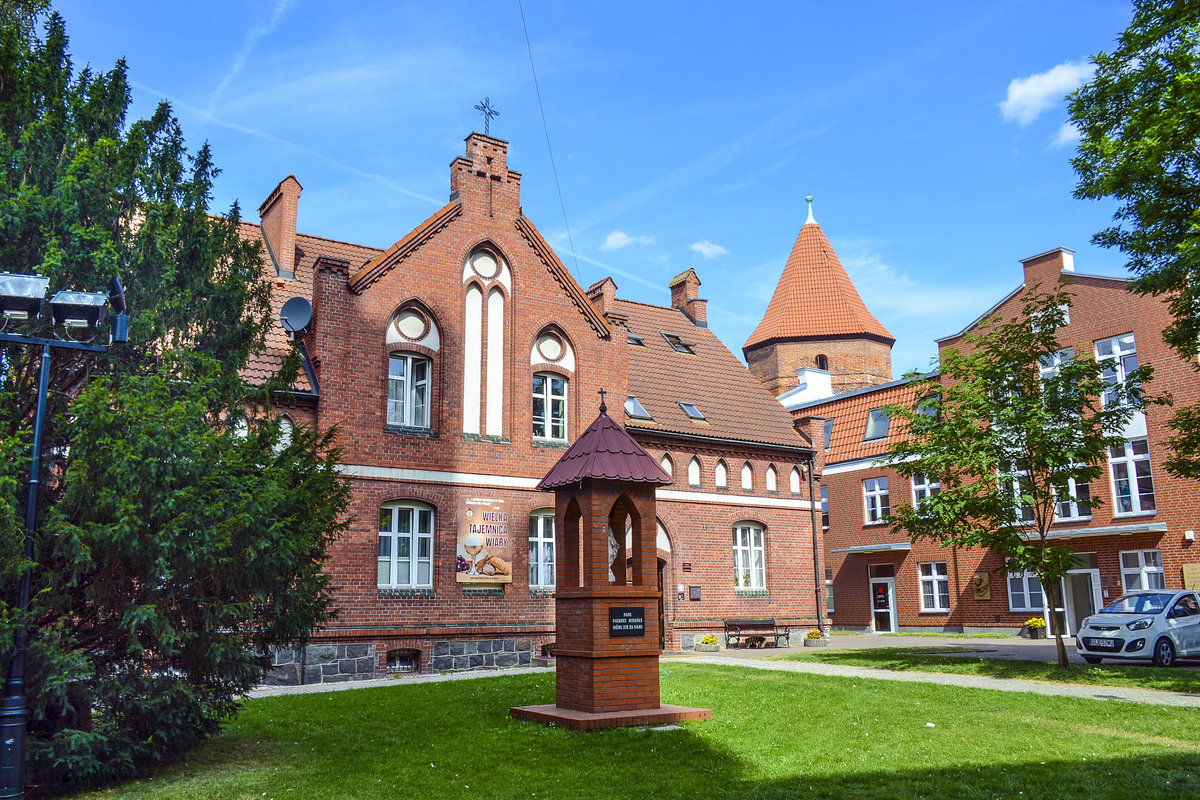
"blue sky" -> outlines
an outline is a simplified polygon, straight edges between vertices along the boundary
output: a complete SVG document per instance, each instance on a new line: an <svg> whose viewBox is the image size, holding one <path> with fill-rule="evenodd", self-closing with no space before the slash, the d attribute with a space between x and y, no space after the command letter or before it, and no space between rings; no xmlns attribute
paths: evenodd
<svg viewBox="0 0 1200 800"><path fill-rule="evenodd" d="M236 199L249 219L279 179L294 173L303 185L298 227L307 233L385 248L447 201L449 161L462 152L462 138L483 124L473 106L487 95L500 112L491 133L510 142L509 166L523 173L523 207L583 286L611 274L626 298L666 305L670 277L693 266L702 280L712 329L736 354L761 317L806 214L804 195L869 307L895 337L894 373L929 366L935 338L956 332L1021 282L1019 259L1060 246L1073 248L1079 272L1124 275L1122 256L1090 245L1091 235L1108 223L1115 205L1076 201L1063 94L1087 76L1089 55L1108 49L1132 16L1128 2L882 3L645 3L525 0L524 13L571 238L566 233L517 0L454 3L290 0L210 0L202 5L134 0L59 0L77 66L106 67L125 56L134 86L134 116L144 116L162 99L171 101L192 147L208 140L221 169L212 208L223 212Z"/></svg>

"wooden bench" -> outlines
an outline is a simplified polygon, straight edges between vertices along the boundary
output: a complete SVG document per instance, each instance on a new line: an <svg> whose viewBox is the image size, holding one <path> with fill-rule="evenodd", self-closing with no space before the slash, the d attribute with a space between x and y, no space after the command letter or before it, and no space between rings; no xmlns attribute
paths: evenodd
<svg viewBox="0 0 1200 800"><path fill-rule="evenodd" d="M789 645L790 626L777 625L775 619L723 619L725 634L726 648L739 647L763 647L771 639L771 645L776 647Z"/></svg>

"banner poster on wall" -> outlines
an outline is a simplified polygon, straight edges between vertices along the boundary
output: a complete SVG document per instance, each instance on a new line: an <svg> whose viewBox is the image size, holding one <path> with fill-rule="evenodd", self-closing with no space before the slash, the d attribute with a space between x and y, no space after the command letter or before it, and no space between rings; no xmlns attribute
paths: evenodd
<svg viewBox="0 0 1200 800"><path fill-rule="evenodd" d="M467 497L462 500L459 511L459 523L456 553L456 581L462 583L511 583L513 557L510 530L510 503L509 499Z"/></svg>

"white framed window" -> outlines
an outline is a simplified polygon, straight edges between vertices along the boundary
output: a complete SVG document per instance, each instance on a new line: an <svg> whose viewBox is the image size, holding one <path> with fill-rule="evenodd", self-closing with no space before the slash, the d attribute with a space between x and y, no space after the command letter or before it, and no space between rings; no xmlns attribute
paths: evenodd
<svg viewBox="0 0 1200 800"><path fill-rule="evenodd" d="M884 519L890 512L888 481L887 477L864 479L863 484L865 515L866 524L873 524L882 523Z"/></svg>
<svg viewBox="0 0 1200 800"><path fill-rule="evenodd" d="M1024 572L1020 573L1009 573L1007 580L1010 612L1040 612L1045 610L1043 590L1039 579L1033 573Z"/></svg>
<svg viewBox="0 0 1200 800"><path fill-rule="evenodd" d="M531 589L553 589L555 585L555 556L554 509L545 509L533 512L529 519L529 585Z"/></svg>
<svg viewBox="0 0 1200 800"><path fill-rule="evenodd" d="M829 530L830 511L829 494L828 486L822 485L820 489L821 517L823 530Z"/></svg>
<svg viewBox="0 0 1200 800"><path fill-rule="evenodd" d="M389 358L387 418L388 425L422 428L430 428L430 392L431 362L429 358L414 353L393 353Z"/></svg>
<svg viewBox="0 0 1200 800"><path fill-rule="evenodd" d="M1073 359L1073 348L1066 348L1053 354L1039 358L1039 373L1042 380L1047 380L1058 375L1062 367L1070 363Z"/></svg>
<svg viewBox="0 0 1200 800"><path fill-rule="evenodd" d="M826 612L832 612L836 609L834 607L833 572L832 567L825 567L826 606Z"/></svg>
<svg viewBox="0 0 1200 800"><path fill-rule="evenodd" d="M1055 507L1055 517L1056 521L1083 519L1090 519L1092 515L1090 503L1090 487L1088 483L1079 483L1073 478L1069 478L1064 486L1058 489Z"/></svg>
<svg viewBox="0 0 1200 800"><path fill-rule="evenodd" d="M793 466L789 476L789 487L792 494L799 494L801 487L801 477L799 469Z"/></svg>
<svg viewBox="0 0 1200 800"><path fill-rule="evenodd" d="M412 502L399 502L381 506L380 513L377 583L380 588L432 588L432 559L434 524L434 509L428 505Z"/></svg>
<svg viewBox="0 0 1200 800"><path fill-rule="evenodd" d="M1123 386L1126 382L1129 374L1138 367L1134 333L1130 333L1095 341L1096 360L1103 365L1103 377L1112 387ZM1103 403L1107 405L1116 399L1116 388L1106 391L1103 397Z"/></svg>
<svg viewBox="0 0 1200 800"><path fill-rule="evenodd" d="M1147 439L1135 439L1126 441L1122 446L1109 447L1109 459L1113 484L1114 510L1115 515L1155 512L1156 507L1152 473Z"/></svg>
<svg viewBox="0 0 1200 800"><path fill-rule="evenodd" d="M742 522L733 527L734 583L735 589L749 589L760 590L765 589L765 574L763 528L756 523Z"/></svg>
<svg viewBox="0 0 1200 800"><path fill-rule="evenodd" d="M714 480L716 488L727 488L728 486L727 468L723 460L719 460L715 467L714 476Z"/></svg>
<svg viewBox="0 0 1200 800"><path fill-rule="evenodd" d="M912 476L912 483L914 503L914 507L918 506L927 498L940 493L940 482L935 480L931 480L928 476L922 473L914 473Z"/></svg>
<svg viewBox="0 0 1200 800"><path fill-rule="evenodd" d="M688 467L688 479L689 485L695 487L700 485L701 479L701 466L697 457L693 457L689 462Z"/></svg>
<svg viewBox="0 0 1200 800"><path fill-rule="evenodd" d="M869 413L864 436L864 440L870 440L882 438L887 438L889 431L889 416L883 408L877 408L869 410Z"/></svg>
<svg viewBox="0 0 1200 800"><path fill-rule="evenodd" d="M749 462L745 462L741 469L741 488L746 491L751 491L753 488L753 474L751 466Z"/></svg>
<svg viewBox="0 0 1200 800"><path fill-rule="evenodd" d="M921 593L921 611L949 612L950 608L950 598L947 566L946 562L928 562L919 564L919 570Z"/></svg>
<svg viewBox="0 0 1200 800"><path fill-rule="evenodd" d="M1119 552L1120 558L1124 591L1128 592L1140 590L1165 590L1165 577L1160 549L1148 549L1145 550Z"/></svg>
<svg viewBox="0 0 1200 800"><path fill-rule="evenodd" d="M294 431L294 424L290 418L285 415L281 415L278 420L279 428L279 437L273 449L273 455L278 456L291 445Z"/></svg>
<svg viewBox="0 0 1200 800"><path fill-rule="evenodd" d="M536 373L533 377L533 434L535 438L565 441L567 437L567 379L554 373Z"/></svg>
<svg viewBox="0 0 1200 800"><path fill-rule="evenodd" d="M768 492L777 492L777 472L774 465L769 465L765 474L765 487Z"/></svg>
<svg viewBox="0 0 1200 800"><path fill-rule="evenodd" d="M1014 521L1018 523L1035 521L1035 508L1024 500L1032 496L1032 485L1027 464L1020 463L1010 466L1009 470L1001 476L1002 483L1006 481L1011 485Z"/></svg>

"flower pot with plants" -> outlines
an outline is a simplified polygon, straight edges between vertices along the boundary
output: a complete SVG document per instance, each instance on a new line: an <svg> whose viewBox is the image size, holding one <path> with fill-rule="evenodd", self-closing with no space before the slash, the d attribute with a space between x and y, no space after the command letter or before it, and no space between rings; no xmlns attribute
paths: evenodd
<svg viewBox="0 0 1200 800"><path fill-rule="evenodd" d="M1035 617L1025 621L1024 626L1030 639L1042 639L1046 638L1046 624L1044 619L1040 617Z"/></svg>
<svg viewBox="0 0 1200 800"><path fill-rule="evenodd" d="M704 635L695 645L694 649L699 652L715 652L719 651L718 641L715 635Z"/></svg>
<svg viewBox="0 0 1200 800"><path fill-rule="evenodd" d="M805 636L803 643L805 647L823 647L827 646L827 641L822 634L820 630L814 629L808 632Z"/></svg>

